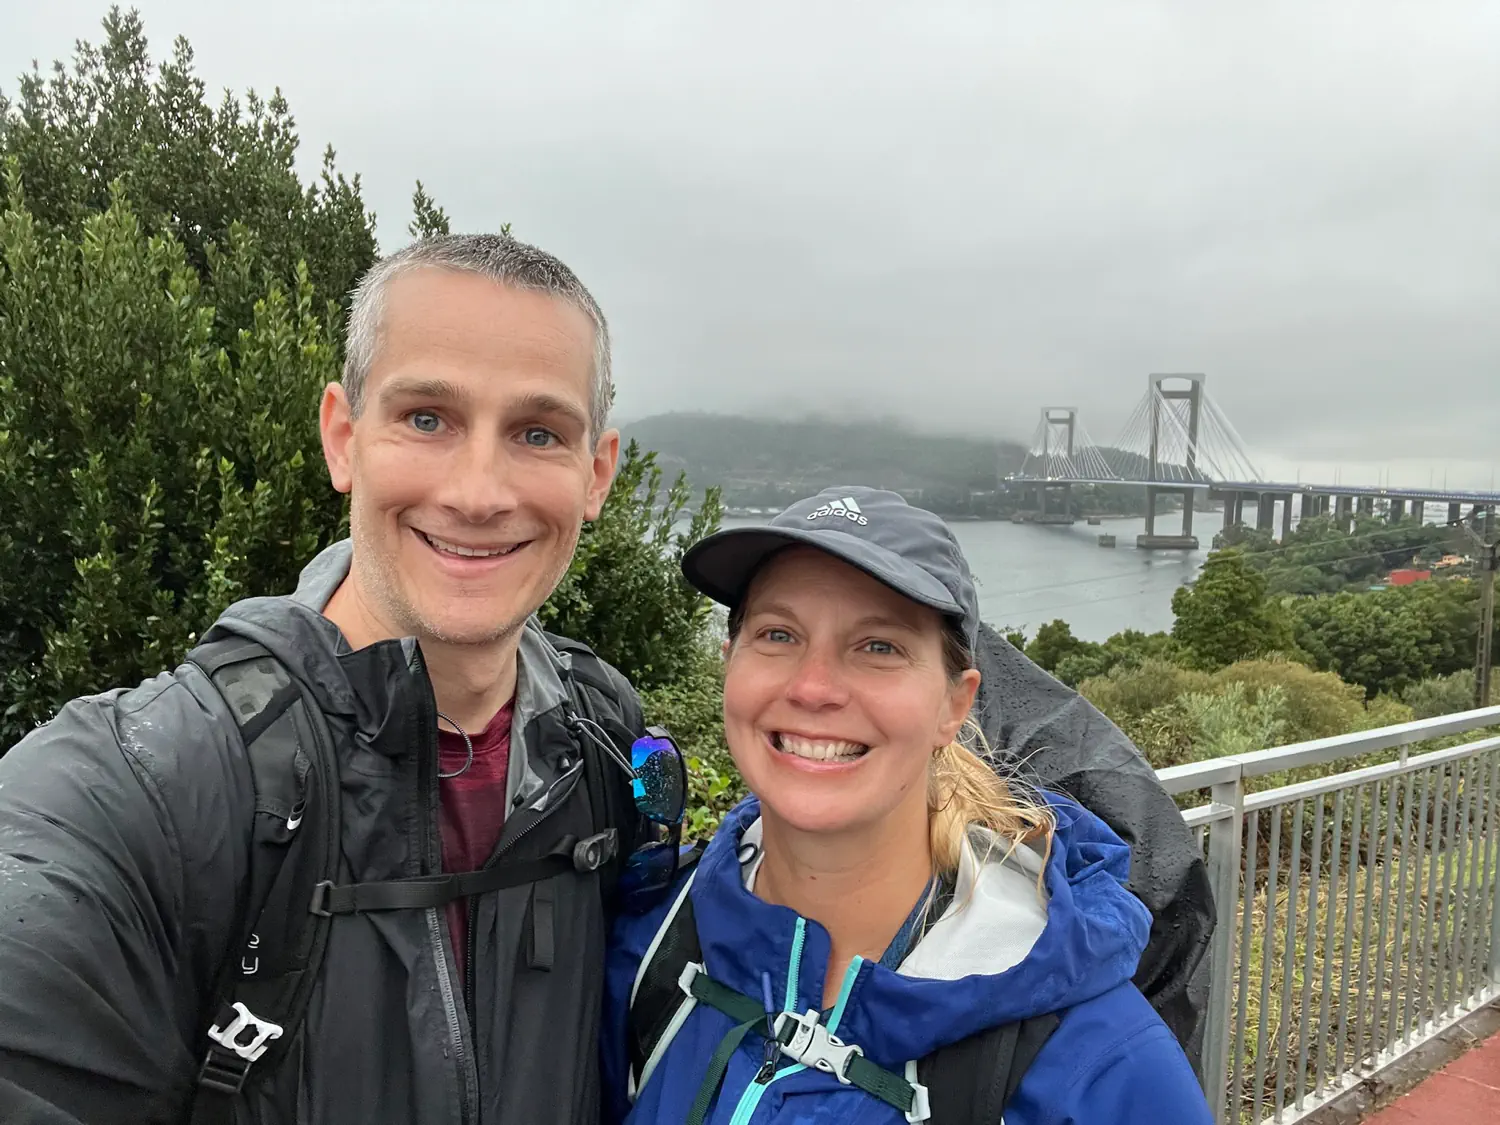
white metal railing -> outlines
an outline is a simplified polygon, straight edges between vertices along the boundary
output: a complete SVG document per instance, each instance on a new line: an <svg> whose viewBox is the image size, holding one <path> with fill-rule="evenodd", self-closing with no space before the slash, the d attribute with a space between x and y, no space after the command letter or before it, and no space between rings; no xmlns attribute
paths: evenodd
<svg viewBox="0 0 1500 1125"><path fill-rule="evenodd" d="M1293 1122L1403 1056L1500 994L1500 737L1484 728L1500 728L1500 706L1164 769L1157 774L1169 794L1207 792L1209 802L1183 812L1204 847L1216 902L1217 924L1211 950L1211 995L1204 1053L1205 1088L1219 1123Z"/></svg>

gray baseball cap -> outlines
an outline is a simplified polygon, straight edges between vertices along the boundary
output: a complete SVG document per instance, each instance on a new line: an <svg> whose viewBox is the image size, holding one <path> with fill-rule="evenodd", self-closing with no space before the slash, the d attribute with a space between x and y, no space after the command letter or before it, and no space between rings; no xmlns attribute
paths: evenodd
<svg viewBox="0 0 1500 1125"><path fill-rule="evenodd" d="M910 504L898 493L859 486L831 487L793 504L765 525L726 529L703 539L686 553L681 564L687 582L712 599L732 608L741 601L755 573L774 552L794 544L808 545L826 552L864 572L915 602L937 609L957 623L972 652L976 646L980 620L974 583L966 559L948 525L933 513Z"/></svg>

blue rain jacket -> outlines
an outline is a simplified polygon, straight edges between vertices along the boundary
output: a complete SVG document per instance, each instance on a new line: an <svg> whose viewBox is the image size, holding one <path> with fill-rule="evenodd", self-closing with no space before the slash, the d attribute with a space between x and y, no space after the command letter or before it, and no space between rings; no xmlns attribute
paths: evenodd
<svg viewBox="0 0 1500 1125"><path fill-rule="evenodd" d="M965 855L952 904L894 970L856 957L825 1024L843 1042L860 1045L869 1059L896 1073L943 1045L1018 1019L1056 1011L1062 1020L1028 1070L1006 1112L1005 1125L1211 1125L1206 1100L1176 1039L1131 981L1150 929L1150 914L1126 888L1130 849L1102 821L1066 797L1047 793L1059 825L1045 868L1045 899L1036 889L1043 858L1027 848L979 863L973 851ZM751 797L730 814L694 869L678 881L688 886L708 976L750 997L763 997L762 973L770 972L782 1008L798 1012L821 1008L830 942L822 925L755 897L745 886L739 851L759 838L759 804ZM626 1028L630 996L644 956L677 896L676 892L648 915L622 917L614 929L607 971L602 1065L605 1122L639 1125L679 1125L687 1117L715 1050L734 1022L705 1003L694 1007L633 1100L629 1096ZM752 1033L735 1052L706 1122L721 1125L903 1125L905 1115L871 1095L784 1057L770 1082L754 1081L764 1062L765 1039Z"/></svg>

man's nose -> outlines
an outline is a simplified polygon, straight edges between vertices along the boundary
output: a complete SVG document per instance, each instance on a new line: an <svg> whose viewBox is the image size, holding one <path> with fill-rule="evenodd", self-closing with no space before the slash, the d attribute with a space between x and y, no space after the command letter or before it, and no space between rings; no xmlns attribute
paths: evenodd
<svg viewBox="0 0 1500 1125"><path fill-rule="evenodd" d="M470 523L482 524L517 508L515 484L515 467L502 442L497 439L477 436L471 437L462 444L448 468L439 498L441 503Z"/></svg>

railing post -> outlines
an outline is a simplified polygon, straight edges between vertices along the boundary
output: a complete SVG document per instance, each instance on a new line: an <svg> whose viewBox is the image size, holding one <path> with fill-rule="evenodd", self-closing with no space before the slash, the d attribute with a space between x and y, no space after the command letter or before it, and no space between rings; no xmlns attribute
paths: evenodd
<svg viewBox="0 0 1500 1125"><path fill-rule="evenodd" d="M1241 844L1244 832L1243 779L1239 774L1233 780L1212 786L1211 799L1214 805L1230 811L1231 815L1211 822L1208 829L1208 865L1216 911L1216 924L1210 952L1210 997L1204 1047L1204 1089L1216 1123L1222 1124L1226 1116L1232 1001L1235 978L1234 941L1240 904Z"/></svg>
<svg viewBox="0 0 1500 1125"><path fill-rule="evenodd" d="M1494 866L1495 876L1492 885L1492 913L1490 943L1488 963L1488 976L1492 993L1500 994L1500 849L1496 851ZM1496 801L1491 793L1488 812L1490 817L1497 816ZM1486 848L1490 846L1487 839Z"/></svg>

